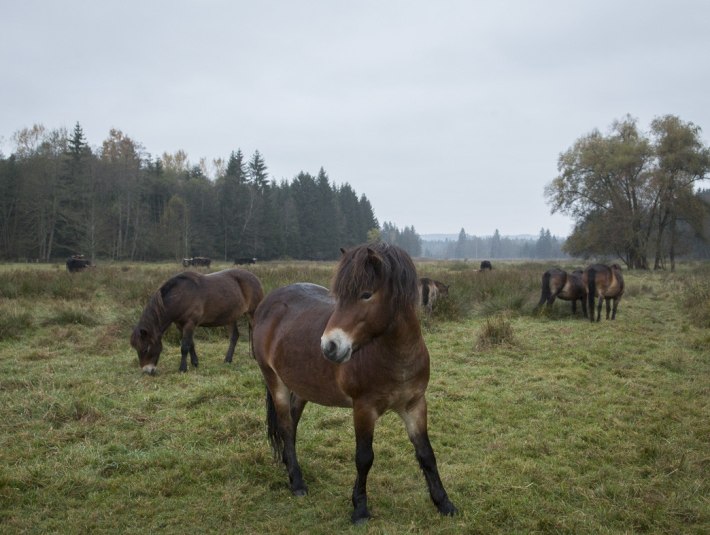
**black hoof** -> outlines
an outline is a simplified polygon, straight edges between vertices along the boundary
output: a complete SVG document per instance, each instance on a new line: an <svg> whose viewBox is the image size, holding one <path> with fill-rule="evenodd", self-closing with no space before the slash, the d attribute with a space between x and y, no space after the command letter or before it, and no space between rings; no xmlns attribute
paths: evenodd
<svg viewBox="0 0 710 535"><path fill-rule="evenodd" d="M367 510L363 512L354 511L351 517L352 524L357 525L362 525L368 522L371 516Z"/></svg>
<svg viewBox="0 0 710 535"><path fill-rule="evenodd" d="M457 509L452 502L448 501L448 502L444 504L438 509L440 514L442 515L449 516L454 516L458 511Z"/></svg>

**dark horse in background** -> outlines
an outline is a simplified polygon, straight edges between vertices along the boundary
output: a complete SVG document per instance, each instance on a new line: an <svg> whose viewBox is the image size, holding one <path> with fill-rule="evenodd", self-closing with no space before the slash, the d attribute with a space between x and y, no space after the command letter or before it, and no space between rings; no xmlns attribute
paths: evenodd
<svg viewBox="0 0 710 535"><path fill-rule="evenodd" d="M442 282L426 277L419 278L419 286L420 304L428 315L432 314L433 306L440 297L448 296L449 287Z"/></svg>
<svg viewBox="0 0 710 535"><path fill-rule="evenodd" d="M576 315L576 308L577 300L580 300L584 318L588 317L587 310L587 290L582 278L583 273L582 270L576 270L570 273L558 268L553 268L546 271L542 277L542 284L541 297L536 307L538 311L545 302L548 309L552 306L556 298L564 300L571 301L572 307L572 313Z"/></svg>
<svg viewBox="0 0 710 535"><path fill-rule="evenodd" d="M182 263L184 267L194 266L197 267L199 266L210 267L211 263L211 259L207 257L202 257L198 256L198 257L187 258L183 258Z"/></svg>
<svg viewBox="0 0 710 535"><path fill-rule="evenodd" d="M332 294L324 287L306 283L295 284L272 291L256 309L252 348L267 385L267 418L269 438L276 455L280 456L287 468L291 491L298 496L306 495L307 490L297 458L295 444L297 427L305 406L309 401L323 405L352 408L356 442L355 460L357 475L352 494L353 511L351 519L355 524L369 519L366 488L368 474L374 460L373 441L375 423L382 414L391 410L401 417L426 480L431 498L440 513L450 515L457 511L443 487L427 431L427 406L425 394L429 378L429 354L423 338L417 313L418 295L416 270L409 256L400 248L382 243L360 246L343 253L332 283Z"/></svg>
<svg viewBox="0 0 710 535"><path fill-rule="evenodd" d="M144 372L154 375L162 347L162 335L173 322L181 333L181 360L179 371L187 372L187 354L190 354L192 366L198 367L198 360L193 339L194 329L199 326L210 327L227 325L231 327L230 341L224 362L231 362L239 334L236 320L246 313L251 337L254 312L263 298L263 288L258 278L248 271L233 268L205 275L188 271L175 276L164 283L151 297L131 335L130 343L137 351L140 365Z"/></svg>
<svg viewBox="0 0 710 535"><path fill-rule="evenodd" d="M613 300L613 310L610 319L614 320L616 315L619 302L624 292L624 281L620 266L617 263L610 266L602 264L592 264L585 269L583 275L583 282L588 292L588 301L590 312L590 320L594 322L594 313L595 299L598 299L596 321L600 321L602 305L603 300L606 302L606 320L610 318L611 300Z"/></svg>
<svg viewBox="0 0 710 535"><path fill-rule="evenodd" d="M86 259L83 255L73 255L66 259L66 268L68 272L73 273L83 271L88 268L93 266L90 260Z"/></svg>

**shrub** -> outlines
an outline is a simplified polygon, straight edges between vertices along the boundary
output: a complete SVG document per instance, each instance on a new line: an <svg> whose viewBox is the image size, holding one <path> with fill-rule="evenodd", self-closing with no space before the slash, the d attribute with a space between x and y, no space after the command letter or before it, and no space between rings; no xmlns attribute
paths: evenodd
<svg viewBox="0 0 710 535"><path fill-rule="evenodd" d="M514 337L512 325L509 319L504 314L500 314L487 318L478 337L478 347L482 348L514 343Z"/></svg>

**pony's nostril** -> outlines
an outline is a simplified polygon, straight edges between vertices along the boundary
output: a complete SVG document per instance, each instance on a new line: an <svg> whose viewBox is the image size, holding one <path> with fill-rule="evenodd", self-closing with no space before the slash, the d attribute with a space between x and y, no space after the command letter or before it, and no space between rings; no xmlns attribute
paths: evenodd
<svg viewBox="0 0 710 535"><path fill-rule="evenodd" d="M329 341L324 349L324 351L327 355L332 356L336 354L337 352L337 345L333 340Z"/></svg>

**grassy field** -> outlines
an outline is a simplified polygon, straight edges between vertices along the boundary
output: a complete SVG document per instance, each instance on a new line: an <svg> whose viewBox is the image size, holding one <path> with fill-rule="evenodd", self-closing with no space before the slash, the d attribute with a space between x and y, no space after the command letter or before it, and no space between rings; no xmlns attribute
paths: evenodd
<svg viewBox="0 0 710 535"><path fill-rule="evenodd" d="M492 273L475 273L471 264L448 262L418 263L419 273L451 284L450 296L422 323L432 358L432 376L428 392L430 435L445 486L461 513L452 518L440 517L431 503L401 421L390 413L379 421L375 436L375 459L368 485L372 519L366 527L350 526L350 494L354 478L354 435L349 411L308 405L299 428L299 455L310 494L304 498L291 497L284 468L272 458L265 431L264 386L244 336L238 343L233 365L222 363L228 340L225 329L199 330L195 336L201 367L179 374L179 340L174 327L167 334L157 376L142 376L128 336L150 294L167 278L183 268L176 265L106 265L70 276L61 265L0 265L0 532L5 533L338 533L622 533L709 533L710 521L710 265L682 265L677 273L625 273L628 289L615 320L593 324L571 315L569 303L558 301L550 313L532 314L545 264L498 264ZM296 280L328 284L334 265L312 263L260 264L251 268L268 290Z"/></svg>

